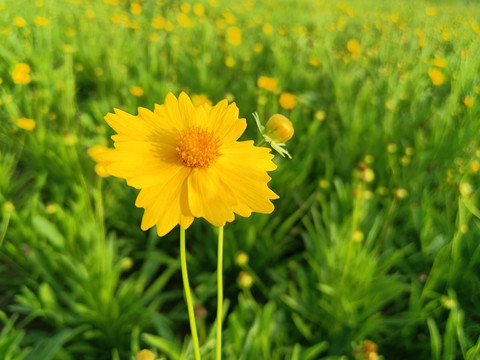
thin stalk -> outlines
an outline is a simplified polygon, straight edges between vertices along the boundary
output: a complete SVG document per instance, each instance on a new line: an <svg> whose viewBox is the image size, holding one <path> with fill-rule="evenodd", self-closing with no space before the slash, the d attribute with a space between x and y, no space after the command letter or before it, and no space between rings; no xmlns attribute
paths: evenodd
<svg viewBox="0 0 480 360"><path fill-rule="evenodd" d="M218 257L217 270L217 318L216 322L217 327L216 354L216 360L221 360L222 340L222 332L223 294L223 232L224 228L223 227L219 227L218 238L218 252L217 259Z"/></svg>
<svg viewBox="0 0 480 360"><path fill-rule="evenodd" d="M190 288L188 279L186 259L185 242L185 229L180 225L180 249L181 269L184 288L187 305L188 313L193 342L195 357L196 360L201 360L199 343L196 325L195 318L194 310Z"/></svg>

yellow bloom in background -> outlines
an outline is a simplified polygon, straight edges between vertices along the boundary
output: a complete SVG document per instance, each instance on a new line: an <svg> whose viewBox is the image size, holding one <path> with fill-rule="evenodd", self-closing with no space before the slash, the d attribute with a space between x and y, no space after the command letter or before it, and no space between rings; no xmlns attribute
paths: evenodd
<svg viewBox="0 0 480 360"><path fill-rule="evenodd" d="M236 63L234 58L230 56L227 56L225 59L225 65L230 68L232 68L235 66L235 62Z"/></svg>
<svg viewBox="0 0 480 360"><path fill-rule="evenodd" d="M196 15L199 16L203 16L205 14L205 10L204 6L200 3L196 3L194 6L193 10Z"/></svg>
<svg viewBox="0 0 480 360"><path fill-rule="evenodd" d="M152 27L154 27L156 29L162 29L165 27L166 23L166 19L161 15L155 15L152 21Z"/></svg>
<svg viewBox="0 0 480 360"><path fill-rule="evenodd" d="M183 13L179 13L178 15L177 13L177 20L180 25L185 28L192 28L194 25L194 21L187 15Z"/></svg>
<svg viewBox="0 0 480 360"><path fill-rule="evenodd" d="M447 64L446 60L442 58L435 58L433 61L433 65L439 68L445 68Z"/></svg>
<svg viewBox="0 0 480 360"><path fill-rule="evenodd" d="M226 35L226 39L229 44L236 46L240 45L242 42L242 33L241 29L235 26L228 28Z"/></svg>
<svg viewBox="0 0 480 360"><path fill-rule="evenodd" d="M290 110L295 108L297 104L297 98L294 94L290 93L282 93L279 98L279 101L280 105L283 109Z"/></svg>
<svg viewBox="0 0 480 360"><path fill-rule="evenodd" d="M253 51L256 53L261 53L263 50L263 45L260 43L256 43L253 48Z"/></svg>
<svg viewBox="0 0 480 360"><path fill-rule="evenodd" d="M433 17L436 16L437 12L436 8L432 7L428 7L426 10L426 15Z"/></svg>
<svg viewBox="0 0 480 360"><path fill-rule="evenodd" d="M13 20L15 26L20 28L25 27L27 23L23 17L18 16L14 18L14 22Z"/></svg>
<svg viewBox="0 0 480 360"><path fill-rule="evenodd" d="M23 84L23 85L27 84L31 82L31 78L29 74L31 70L29 65L24 63L18 63L14 68L12 72L12 79L15 84Z"/></svg>
<svg viewBox="0 0 480 360"><path fill-rule="evenodd" d="M353 58L357 58L361 55L361 51L362 51L360 43L356 39L352 39L347 42L347 50L349 51Z"/></svg>
<svg viewBox="0 0 480 360"><path fill-rule="evenodd" d="M466 107L472 107L474 104L474 99L470 96L466 96L463 98L463 102Z"/></svg>
<svg viewBox="0 0 480 360"><path fill-rule="evenodd" d="M131 86L129 91L133 96L140 97L144 95L144 90L139 86Z"/></svg>
<svg viewBox="0 0 480 360"><path fill-rule="evenodd" d="M48 25L50 22L50 20L48 18L39 16L36 16L34 20L35 24L39 27Z"/></svg>
<svg viewBox="0 0 480 360"><path fill-rule="evenodd" d="M135 2L132 2L130 5L130 12L135 15L140 15L142 12L142 7L139 3Z"/></svg>
<svg viewBox="0 0 480 360"><path fill-rule="evenodd" d="M435 68L431 68L428 70L428 74L432 82L435 86L439 86L443 84L445 81L445 77L443 73L439 69Z"/></svg>
<svg viewBox="0 0 480 360"><path fill-rule="evenodd" d="M36 123L33 119L25 118L19 118L17 121L17 126L24 130L31 131L35 128L36 124Z"/></svg>
<svg viewBox="0 0 480 360"><path fill-rule="evenodd" d="M103 177L108 177L109 175L106 169L105 168L106 165L108 165L108 161L103 161L102 158L102 154L104 154L108 152L113 150L102 145L94 145L87 150L89 156L97 163L95 167L95 171L98 176Z"/></svg>
<svg viewBox="0 0 480 360"><path fill-rule="evenodd" d="M477 86L474 88L474 92L478 95L480 95L480 86Z"/></svg>
<svg viewBox="0 0 480 360"><path fill-rule="evenodd" d="M205 104L212 105L212 102L211 102L206 94L192 94L191 99L194 106L197 106Z"/></svg>
<svg viewBox="0 0 480 360"><path fill-rule="evenodd" d="M272 25L268 23L266 23L265 25L264 23L262 30L263 28L263 32L267 35L271 35L273 33L274 29Z"/></svg>
<svg viewBox="0 0 480 360"><path fill-rule="evenodd" d="M141 229L146 230L156 225L158 235L163 236L178 224L187 229L195 218L204 218L215 226L222 226L234 220L235 214L247 217L253 212L270 213L275 209L271 201L279 197L266 186L270 179L267 172L277 169L269 149L254 146L253 141L237 141L246 128L246 120L238 118L239 111L235 104L229 104L225 99L212 107L206 104L195 107L186 93L181 93L178 99L170 92L162 105L156 105L154 112L144 108L139 108L139 114L134 116L117 109L105 117L106 122L118 133L111 138L115 141L115 149L102 155L100 160L110 162L106 167L109 174L126 179L128 185L141 190L135 204L145 209Z"/></svg>
<svg viewBox="0 0 480 360"><path fill-rule="evenodd" d="M277 80L274 78L269 77L265 76L260 76L257 81L257 83L258 87L259 87L272 92L276 90L277 86Z"/></svg>
<svg viewBox="0 0 480 360"><path fill-rule="evenodd" d="M136 360L155 360L155 356L152 351L151 351L147 349L143 349L136 354L135 359Z"/></svg>

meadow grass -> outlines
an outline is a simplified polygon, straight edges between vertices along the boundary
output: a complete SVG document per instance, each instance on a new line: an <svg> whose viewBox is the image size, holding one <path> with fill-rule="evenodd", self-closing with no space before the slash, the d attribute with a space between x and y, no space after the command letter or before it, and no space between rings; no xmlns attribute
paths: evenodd
<svg viewBox="0 0 480 360"><path fill-rule="evenodd" d="M97 144L111 146L111 132L102 118L115 107L135 114L137 106L153 109L170 92L186 91L197 101L235 101L249 125L243 139L259 139L252 113L257 111L262 121L279 112L294 122L295 136L286 144L294 159L275 158L278 167L269 186L280 196L273 214L240 218L225 227L223 356L227 359L470 359L480 359L479 271L480 262L478 190L480 165L479 127L480 113L480 26L476 21L479 5L460 2L417 2L241 1L234 4L215 0L187 3L160 1L3 0L0 4L0 313L0 359L132 359L141 348L151 349L159 360L194 358L181 282L177 230L160 239L154 230L140 231L142 210L134 207L136 192L119 179L98 176L88 150ZM216 233L204 220L196 220L187 233L188 260L203 358L212 359L215 353L216 263ZM269 76L277 83L273 92L258 86L259 76ZM289 105L279 101L283 93L295 94Z"/></svg>

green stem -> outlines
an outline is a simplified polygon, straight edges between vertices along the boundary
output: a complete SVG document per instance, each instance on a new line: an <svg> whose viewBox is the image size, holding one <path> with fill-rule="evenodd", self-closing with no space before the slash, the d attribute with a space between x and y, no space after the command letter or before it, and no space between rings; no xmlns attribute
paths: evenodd
<svg viewBox="0 0 480 360"><path fill-rule="evenodd" d="M221 360L222 340L222 317L223 309L222 311L223 303L223 232L224 228L219 226L218 241L218 249L217 278L217 330L216 353L216 360Z"/></svg>
<svg viewBox="0 0 480 360"><path fill-rule="evenodd" d="M200 352L198 336L196 327L194 311L191 293L188 278L186 261L185 240L185 229L180 225L180 250L181 266L182 276L184 288L188 311L189 319L193 342L195 357L196 360L201 360Z"/></svg>

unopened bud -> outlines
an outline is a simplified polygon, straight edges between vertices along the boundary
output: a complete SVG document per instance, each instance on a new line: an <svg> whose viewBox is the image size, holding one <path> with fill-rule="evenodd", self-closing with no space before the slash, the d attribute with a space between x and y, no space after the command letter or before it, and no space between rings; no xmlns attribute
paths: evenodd
<svg viewBox="0 0 480 360"><path fill-rule="evenodd" d="M136 360L154 360L155 358L155 356L152 351L151 351L147 349L143 349L136 354L135 359Z"/></svg>
<svg viewBox="0 0 480 360"><path fill-rule="evenodd" d="M274 114L276 115L271 116L265 126L265 134L269 137L274 141L282 144L286 142L291 139L294 133L294 128L292 122L288 118L283 115L279 114Z"/></svg>

